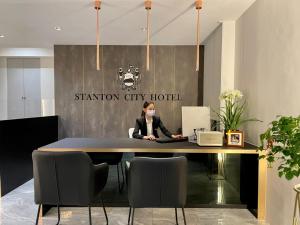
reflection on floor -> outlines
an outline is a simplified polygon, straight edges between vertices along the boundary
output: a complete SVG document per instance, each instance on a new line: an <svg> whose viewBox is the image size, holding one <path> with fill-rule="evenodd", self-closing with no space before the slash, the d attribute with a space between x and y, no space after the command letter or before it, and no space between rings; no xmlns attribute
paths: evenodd
<svg viewBox="0 0 300 225"><path fill-rule="evenodd" d="M241 204L240 199L240 194L238 190L231 185L231 183L226 180L220 180L210 179L208 170L204 163L197 160L188 160L188 172L187 207L216 207L220 206L225 207L230 207L233 205L239 208L246 208L246 206ZM103 194L104 200L107 205L113 207L117 206L128 207L127 192L126 187L121 194L118 192L117 167L115 166L110 166L109 175L108 181ZM124 154L124 160L129 160L133 155Z"/></svg>
<svg viewBox="0 0 300 225"><path fill-rule="evenodd" d="M37 207L34 203L33 198L33 182L32 180L1 198L0 207L0 225L33 225L35 219ZM190 225L266 225L265 223L257 221L247 209L233 209L191 208L186 208L187 224ZM172 209L136 209L135 224L137 225L175 225L174 210ZM62 217L61 224L79 225L88 224L88 212L87 208L62 208ZM112 225L127 225L128 207L115 208L108 208L109 224ZM98 225L105 225L105 220L103 212L101 208L95 207L92 211L93 224ZM56 224L57 215L54 207L42 220L39 224L48 225ZM179 212L180 224L183 224L182 217Z"/></svg>
<svg viewBox="0 0 300 225"><path fill-rule="evenodd" d="M210 179L208 169L201 163L194 161L189 160L188 165L189 163L188 182L188 189L187 204L190 206L199 205L203 205L215 207L217 205L223 205L228 204L233 205L237 205L241 204L240 199L240 194L228 181L224 179L220 180Z"/></svg>

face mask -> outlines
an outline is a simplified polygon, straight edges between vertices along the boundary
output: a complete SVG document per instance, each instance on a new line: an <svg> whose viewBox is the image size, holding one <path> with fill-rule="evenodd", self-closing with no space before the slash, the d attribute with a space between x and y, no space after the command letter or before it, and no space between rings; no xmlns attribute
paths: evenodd
<svg viewBox="0 0 300 225"><path fill-rule="evenodd" d="M147 115L149 117L153 117L155 114L155 110L147 110L146 116Z"/></svg>

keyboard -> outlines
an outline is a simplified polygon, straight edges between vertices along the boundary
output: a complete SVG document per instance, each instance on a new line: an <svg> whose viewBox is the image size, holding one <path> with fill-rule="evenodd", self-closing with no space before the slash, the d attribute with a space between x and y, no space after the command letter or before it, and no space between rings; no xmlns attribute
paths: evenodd
<svg viewBox="0 0 300 225"><path fill-rule="evenodd" d="M179 139L169 138L160 138L156 139L156 142L159 143L170 143L179 142L183 142L188 141L188 138L186 137L184 137Z"/></svg>

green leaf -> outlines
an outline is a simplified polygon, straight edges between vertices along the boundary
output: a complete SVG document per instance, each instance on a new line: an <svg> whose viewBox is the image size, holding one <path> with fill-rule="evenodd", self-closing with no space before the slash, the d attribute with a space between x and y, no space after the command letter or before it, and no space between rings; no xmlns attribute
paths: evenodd
<svg viewBox="0 0 300 225"><path fill-rule="evenodd" d="M278 167L279 177L285 176L286 179L290 180L294 178L300 176L300 116L295 117L289 116L277 116L276 120L272 121L266 131L260 135L260 143L259 150L267 150L268 153L265 158L270 164L277 160L280 160L280 166Z"/></svg>
<svg viewBox="0 0 300 225"><path fill-rule="evenodd" d="M279 177L281 177L285 174L284 173L283 171L279 171Z"/></svg>
<svg viewBox="0 0 300 225"><path fill-rule="evenodd" d="M293 179L294 175L291 171L288 171L285 175L286 179L289 180Z"/></svg>

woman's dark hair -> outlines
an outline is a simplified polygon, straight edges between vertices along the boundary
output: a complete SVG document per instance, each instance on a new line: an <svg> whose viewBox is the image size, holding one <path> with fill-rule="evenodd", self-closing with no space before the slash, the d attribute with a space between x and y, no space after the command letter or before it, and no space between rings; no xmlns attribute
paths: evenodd
<svg viewBox="0 0 300 225"><path fill-rule="evenodd" d="M143 105L143 109L147 108L149 105L153 104L154 106L154 102L150 101L150 102L145 101ZM145 117L145 113L146 112L142 111L141 116L144 117Z"/></svg>

